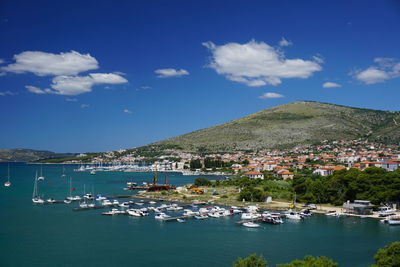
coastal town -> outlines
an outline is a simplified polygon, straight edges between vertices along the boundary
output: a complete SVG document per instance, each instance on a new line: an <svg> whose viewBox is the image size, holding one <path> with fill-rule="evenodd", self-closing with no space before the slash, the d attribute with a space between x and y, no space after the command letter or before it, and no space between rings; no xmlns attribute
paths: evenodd
<svg viewBox="0 0 400 267"><path fill-rule="evenodd" d="M87 154L80 154L74 159L63 162L69 164L83 164L81 170L85 170L84 163L88 169L102 170L141 171L174 171L189 175L212 174L220 175L229 174L243 174L251 178L263 178L268 174L281 179L292 179L296 173L302 170L310 170L315 174L323 176L331 175L334 171L353 168L361 170L371 167L378 167L389 171L393 171L400 167L400 150L399 146L370 142L361 139L348 141L326 141L321 144L284 150L275 150L255 152L216 153L206 154L183 152L176 150L165 150L160 156L149 158L133 152L129 153L125 150L106 152L94 157L88 161L79 160L85 158ZM145 163L153 163L138 166L138 162Z"/></svg>

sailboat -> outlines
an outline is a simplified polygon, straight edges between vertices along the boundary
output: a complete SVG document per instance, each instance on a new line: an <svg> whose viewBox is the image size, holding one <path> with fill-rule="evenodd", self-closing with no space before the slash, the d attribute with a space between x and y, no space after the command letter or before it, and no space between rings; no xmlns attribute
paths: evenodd
<svg viewBox="0 0 400 267"><path fill-rule="evenodd" d="M81 199L81 197L79 196L72 196L72 191L76 189L72 188L72 179L70 176L70 188L69 190L70 194L66 199L70 201L80 201ZM66 203L68 202L63 201Z"/></svg>
<svg viewBox="0 0 400 267"><path fill-rule="evenodd" d="M38 182L37 184L38 179L37 172L36 173L34 184L32 199L32 202L36 204L43 204L44 202L44 200L40 198L40 197L38 193Z"/></svg>
<svg viewBox="0 0 400 267"><path fill-rule="evenodd" d="M43 175L43 171L42 173L43 169L41 164L41 171L40 175L37 179L38 181L46 179L45 178Z"/></svg>
<svg viewBox="0 0 400 267"><path fill-rule="evenodd" d="M85 183L84 185L84 198L83 202L82 202L78 205L82 208L87 208L88 207L88 203L87 205L86 200L85 195L86 197Z"/></svg>
<svg viewBox="0 0 400 267"><path fill-rule="evenodd" d="M65 177L66 176L65 173L65 166L63 166L63 169L61 177Z"/></svg>
<svg viewBox="0 0 400 267"><path fill-rule="evenodd" d="M5 187L10 187L11 186L10 177L10 166L8 163L8 179L4 184Z"/></svg>

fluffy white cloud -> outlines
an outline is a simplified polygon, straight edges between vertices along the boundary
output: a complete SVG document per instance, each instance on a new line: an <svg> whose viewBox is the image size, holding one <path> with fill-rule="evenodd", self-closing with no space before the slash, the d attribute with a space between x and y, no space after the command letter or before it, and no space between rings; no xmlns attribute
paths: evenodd
<svg viewBox="0 0 400 267"><path fill-rule="evenodd" d="M167 68L165 69L158 69L154 71L154 72L159 75L156 77L160 78L177 77L183 76L185 75L189 75L189 72L183 69L178 70L171 68Z"/></svg>
<svg viewBox="0 0 400 267"><path fill-rule="evenodd" d="M284 47L290 46L294 44L292 42L287 40L283 37L282 38L279 43L279 46Z"/></svg>
<svg viewBox="0 0 400 267"><path fill-rule="evenodd" d="M357 70L350 73L354 78L366 84L372 84L384 82L387 80L395 78L400 77L400 63L397 63L394 58L375 58L374 61L378 66L371 66L364 70Z"/></svg>
<svg viewBox="0 0 400 267"><path fill-rule="evenodd" d="M124 109L123 112L128 114L132 114L132 111L128 110L129 109Z"/></svg>
<svg viewBox="0 0 400 267"><path fill-rule="evenodd" d="M70 102L76 102L79 101L75 98L66 98L65 101Z"/></svg>
<svg viewBox="0 0 400 267"><path fill-rule="evenodd" d="M250 86L277 85L281 83L281 79L288 78L309 78L314 72L322 70L321 65L316 61L297 59L286 59L283 53L263 42L257 42L253 40L245 44L231 43L219 46L211 42L203 43L204 46L208 48L212 55L209 67L213 68L217 73L223 75L228 79L232 81L243 83Z"/></svg>
<svg viewBox="0 0 400 267"><path fill-rule="evenodd" d="M88 108L89 106L89 104L82 104L81 103L80 108L85 109L83 108Z"/></svg>
<svg viewBox="0 0 400 267"><path fill-rule="evenodd" d="M337 83L331 82L326 82L324 83L323 83L322 87L325 88L330 88L341 87L341 85Z"/></svg>
<svg viewBox="0 0 400 267"><path fill-rule="evenodd" d="M82 72L96 69L99 67L96 59L88 54L81 54L75 51L57 54L49 53L38 51L26 51L14 56L15 63L10 64L1 68L2 70L10 72L19 73L31 72L39 76L54 75L75 75Z"/></svg>
<svg viewBox="0 0 400 267"><path fill-rule="evenodd" d="M77 95L82 93L91 92L94 85L99 84L120 84L129 82L125 78L119 75L112 73L93 73L86 76L58 76L53 78L51 86L56 94L65 95Z"/></svg>
<svg viewBox="0 0 400 267"><path fill-rule="evenodd" d="M272 92L269 92L265 93L258 97L261 99L265 99L278 98L283 98L284 96L284 95L277 93Z"/></svg>

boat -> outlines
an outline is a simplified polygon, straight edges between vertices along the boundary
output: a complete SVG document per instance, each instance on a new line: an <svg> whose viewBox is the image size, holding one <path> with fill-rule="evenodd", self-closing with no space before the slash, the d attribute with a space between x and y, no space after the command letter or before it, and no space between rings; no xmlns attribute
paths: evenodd
<svg viewBox="0 0 400 267"><path fill-rule="evenodd" d="M241 219L244 220L248 220L257 219L261 217L261 215L257 213L242 213L241 215Z"/></svg>
<svg viewBox="0 0 400 267"><path fill-rule="evenodd" d="M43 171L42 166L41 164L41 173L39 177L37 179L38 181L45 180L45 177L43 175L42 169Z"/></svg>
<svg viewBox="0 0 400 267"><path fill-rule="evenodd" d="M70 199L66 198L65 200L64 198L64 203L69 204L72 202Z"/></svg>
<svg viewBox="0 0 400 267"><path fill-rule="evenodd" d="M102 201L107 199L107 198L101 195L97 195L96 197L96 201Z"/></svg>
<svg viewBox="0 0 400 267"><path fill-rule="evenodd" d="M179 218L176 220L181 223L185 223L187 221L185 219Z"/></svg>
<svg viewBox="0 0 400 267"><path fill-rule="evenodd" d="M151 201L148 203L152 205L158 203L154 201Z"/></svg>
<svg viewBox="0 0 400 267"><path fill-rule="evenodd" d="M296 220L300 220L304 218L299 214L298 213L293 211L288 211L290 212L286 214L286 217L289 219Z"/></svg>
<svg viewBox="0 0 400 267"><path fill-rule="evenodd" d="M198 215L194 216L195 218L196 219L201 220L208 219L208 216L206 215Z"/></svg>
<svg viewBox="0 0 400 267"><path fill-rule="evenodd" d="M129 208L129 202L124 202L120 204L117 206L124 208Z"/></svg>
<svg viewBox="0 0 400 267"><path fill-rule="evenodd" d="M91 176L92 175L95 175L97 173L95 172L97 171L94 170L90 171Z"/></svg>
<svg viewBox="0 0 400 267"><path fill-rule="evenodd" d="M102 215L109 215L113 216L111 215L116 215L125 214L125 212L123 211L121 211L117 209L113 208L112 210L107 212L103 212Z"/></svg>
<svg viewBox="0 0 400 267"><path fill-rule="evenodd" d="M84 201L85 202L81 202L79 205L80 208L88 208L88 204Z"/></svg>
<svg viewBox="0 0 400 267"><path fill-rule="evenodd" d="M10 177L10 166L8 163L8 173L7 180L4 184L5 187L10 187L11 186Z"/></svg>
<svg viewBox="0 0 400 267"><path fill-rule="evenodd" d="M106 199L102 201L102 206L113 206L114 205L110 200Z"/></svg>
<svg viewBox="0 0 400 267"><path fill-rule="evenodd" d="M50 198L45 201L48 203L54 203L57 201L53 198Z"/></svg>
<svg viewBox="0 0 400 267"><path fill-rule="evenodd" d="M387 206L382 206L384 207L379 207L379 209L378 213L379 217L385 217L390 215L394 215L396 210L392 208Z"/></svg>
<svg viewBox="0 0 400 267"><path fill-rule="evenodd" d="M33 192L32 197L32 202L36 204L44 204L45 202L42 198L41 199L38 193L38 182L37 184L38 178L37 173L36 171L36 176L35 176Z"/></svg>
<svg viewBox="0 0 400 267"><path fill-rule="evenodd" d="M400 215L393 215L389 217L387 221L389 225L400 225Z"/></svg>
<svg viewBox="0 0 400 267"><path fill-rule="evenodd" d="M263 213L263 217L262 221L265 223L272 224L283 224L283 221L281 217L277 215L270 214L266 214L264 215Z"/></svg>
<svg viewBox="0 0 400 267"><path fill-rule="evenodd" d="M327 211L329 212L324 215L335 217L339 217L343 215L342 214L336 211Z"/></svg>
<svg viewBox="0 0 400 267"><path fill-rule="evenodd" d="M301 211L300 214L302 217L308 217L312 216L312 211L311 213L310 209L305 209Z"/></svg>
<svg viewBox="0 0 400 267"><path fill-rule="evenodd" d="M242 225L246 227L255 228L260 227L260 225L256 223L250 222L246 222L242 224Z"/></svg>
<svg viewBox="0 0 400 267"><path fill-rule="evenodd" d="M208 213L208 216L214 218L220 218L221 217L219 213L217 212L212 212Z"/></svg>
<svg viewBox="0 0 400 267"><path fill-rule="evenodd" d="M161 212L162 213L158 213L155 215L155 219L162 220L167 219L165 218L169 218L172 217L166 214Z"/></svg>
<svg viewBox="0 0 400 267"><path fill-rule="evenodd" d="M63 166L62 173L61 177L66 177L65 172L65 166Z"/></svg>

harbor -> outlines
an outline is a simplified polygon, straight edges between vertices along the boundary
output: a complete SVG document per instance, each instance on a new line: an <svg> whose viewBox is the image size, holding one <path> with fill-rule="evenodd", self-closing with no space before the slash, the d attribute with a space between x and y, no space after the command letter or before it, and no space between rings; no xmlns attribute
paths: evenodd
<svg viewBox="0 0 400 267"><path fill-rule="evenodd" d="M176 261L174 265L180 267L186 266L187 260L193 260L200 266L226 266L226 262L232 261L232 253L241 256L256 252L267 256L271 264L289 261L295 257L301 257L306 254L326 255L347 266L361 267L370 264L375 250L394 240L400 235L400 227L390 226L377 220L347 216L335 217L317 213L304 219L288 219L282 210L288 210L288 203L278 203L272 208L261 207L257 213L267 218L267 214L282 213L282 223L275 224L264 222L259 218L245 220L241 217L246 212L244 208L254 205L250 203L242 203L234 207L221 203L187 199L175 200L173 195L169 196L160 194L159 199L139 194L137 190L123 190L130 181L139 184L152 182L153 173L100 172L95 175L85 172L74 172L74 165L65 165L66 177L62 177L62 165L43 165L44 180L39 182L39 194L45 200L52 198L57 202L46 204L32 204L32 187L38 165L24 164L13 164L11 170L12 190L1 190L0 197L4 223L0 232L4 246L0 254L6 266L25 266L30 263L28 255L35 255L35 266L47 266L47 262L58 259L78 267L83 257L97 266L123 265L130 265L132 256L138 264L152 267L163 266L164 260L179 251L183 253L184 262ZM90 192L94 198L101 194L103 201L87 200L86 204L95 203L94 208L80 208L81 201L72 201L68 204L63 201L70 193L70 176L73 190L72 197L77 196L83 197ZM160 182L165 183L164 174L168 174L168 183L178 187L192 183L197 176L184 176L179 174L159 173ZM363 246L369 258L339 249L345 239L350 247ZM189 210L198 212L203 208L207 208L203 218L198 215L182 215ZM29 233L31 242L19 243L26 240L25 233L27 228L36 230ZM277 252L297 247L295 254L279 253ZM113 203L116 199L119 203L108 206L101 205L105 199ZM160 220L154 217L160 212L170 216ZM65 247L64 253L58 253L53 246ZM91 254L88 247L94 248L102 253ZM145 208L143 216L129 215L128 210L137 215ZM243 212L230 215L230 210L236 209ZM152 257L152 251L157 248L158 257ZM125 202L129 202L128 207L119 207ZM0 166L7 174L7 165ZM11 257L17 253L26 257ZM162 207L158 212L151 209ZM215 258L215 251L221 255ZM198 253L200 246L203 253ZM173 246L169 240L174 240Z"/></svg>

